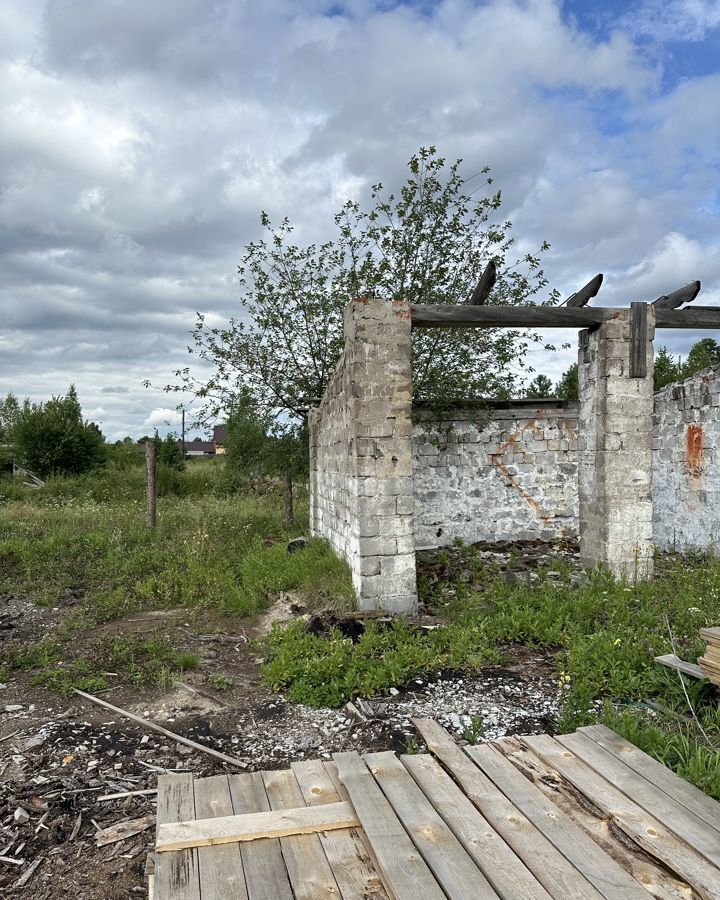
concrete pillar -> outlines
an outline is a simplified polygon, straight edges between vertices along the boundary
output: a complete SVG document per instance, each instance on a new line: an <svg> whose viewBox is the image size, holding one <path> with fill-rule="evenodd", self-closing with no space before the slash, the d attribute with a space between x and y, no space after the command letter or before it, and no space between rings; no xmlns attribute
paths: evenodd
<svg viewBox="0 0 720 900"><path fill-rule="evenodd" d="M351 564L360 610L381 609L396 613L413 613L417 611L417 596L414 533L413 453L412 448L411 316L409 304L401 301L393 302L372 299L354 301L346 307L344 323L347 359L352 368L351 390L354 401L354 432L351 445L356 467L355 490L355 518L357 557Z"/></svg>
<svg viewBox="0 0 720 900"><path fill-rule="evenodd" d="M363 610L384 610L395 613L415 613L418 605L415 567L411 373L411 317L409 303L359 299L347 305L344 317L344 350L318 408L310 412L310 533L324 537L349 562L359 607Z"/></svg>
<svg viewBox="0 0 720 900"><path fill-rule="evenodd" d="M613 318L594 330L581 332L579 352L579 391L580 409L578 438L580 542L581 554L587 566L605 565L615 576L632 582L652 577L653 568L651 480L652 476L653 364L654 310L648 307L647 376L633 379L629 374L630 346L630 310L621 310Z"/></svg>

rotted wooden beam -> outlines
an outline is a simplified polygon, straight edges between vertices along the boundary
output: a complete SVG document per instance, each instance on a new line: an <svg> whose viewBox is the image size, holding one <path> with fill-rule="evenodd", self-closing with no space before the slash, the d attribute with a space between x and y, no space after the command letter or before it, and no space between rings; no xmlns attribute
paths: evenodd
<svg viewBox="0 0 720 900"><path fill-rule="evenodd" d="M683 304L692 302L698 295L701 289L701 282L697 280L686 285L667 295L664 295L658 298L653 302L653 306L657 309L676 309Z"/></svg>
<svg viewBox="0 0 720 900"><path fill-rule="evenodd" d="M469 305L479 306L485 303L496 281L497 274L495 261L491 259L487 265L477 284L469 301Z"/></svg>
<svg viewBox="0 0 720 900"><path fill-rule="evenodd" d="M631 302L630 342L630 354L629 377L634 378L645 378L647 374L648 315L648 304L644 302Z"/></svg>
<svg viewBox="0 0 720 900"><path fill-rule="evenodd" d="M599 273L578 291L570 296L566 300L562 305L577 308L585 306L592 298L596 296L603 282L603 274Z"/></svg>

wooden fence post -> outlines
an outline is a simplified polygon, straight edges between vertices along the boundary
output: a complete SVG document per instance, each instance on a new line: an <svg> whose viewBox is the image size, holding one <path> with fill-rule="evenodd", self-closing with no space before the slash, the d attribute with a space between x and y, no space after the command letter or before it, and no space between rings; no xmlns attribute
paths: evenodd
<svg viewBox="0 0 720 900"><path fill-rule="evenodd" d="M156 474L156 463L155 442L151 440L145 443L145 449L147 473L147 485L146 489L147 501L147 526L152 528L156 527L156 501L157 497Z"/></svg>

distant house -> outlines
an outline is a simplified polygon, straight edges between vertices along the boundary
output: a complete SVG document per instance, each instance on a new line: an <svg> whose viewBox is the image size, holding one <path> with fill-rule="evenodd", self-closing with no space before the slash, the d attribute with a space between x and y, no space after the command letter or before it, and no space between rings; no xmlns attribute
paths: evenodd
<svg viewBox="0 0 720 900"><path fill-rule="evenodd" d="M213 457L216 453L215 444L211 441L194 440L185 442L185 456L190 458L203 457Z"/></svg>
<svg viewBox="0 0 720 900"><path fill-rule="evenodd" d="M215 454L220 455L224 454L226 451L227 433L225 425L215 425L213 431L213 436L212 440L215 450Z"/></svg>

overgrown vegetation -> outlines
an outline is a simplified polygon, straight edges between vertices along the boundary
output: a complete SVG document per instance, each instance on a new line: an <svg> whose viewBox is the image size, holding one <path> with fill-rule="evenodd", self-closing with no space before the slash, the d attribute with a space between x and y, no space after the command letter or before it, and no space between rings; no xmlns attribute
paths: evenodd
<svg viewBox="0 0 720 900"><path fill-rule="evenodd" d="M554 657L563 711L557 727L565 732L600 719L632 738L636 732L644 748L713 795L720 797L720 718L716 691L705 682L689 682L684 691L678 675L654 664L654 656L673 651L694 661L702 650L698 628L716 623L720 601L720 561L704 558L662 561L657 579L631 587L614 581L607 573L593 572L585 585L570 584L569 572L559 564L552 579L543 578L537 586L511 585L498 578L479 591L470 586L485 574L482 561L468 547L462 562L444 583L436 583L425 593L435 598L434 612L446 618L449 624L425 634L399 622L386 630L372 625L355 644L338 633L321 638L305 633L301 622L271 634L264 677L271 686L282 687L290 698L312 705L338 705L354 695L370 696L419 674L428 675L447 667L468 671L499 660L508 644L521 644L545 650ZM651 697L661 707L651 715L641 703ZM621 716L614 706L631 704Z"/></svg>
<svg viewBox="0 0 720 900"><path fill-rule="evenodd" d="M70 685L98 690L107 680L91 662L74 653L74 632L90 625L118 619L140 609L186 607L189 611L210 608L241 617L264 611L281 591L293 591L312 608L317 603L338 607L349 604L352 593L348 569L321 540L311 540L301 552L287 553L286 541L304 529L285 526L279 489L271 483L254 495L234 494L234 483L219 461L193 461L183 470L159 469L160 496L157 529L145 526L143 466L112 466L75 478L54 478L37 491L14 484L10 478L0 482L0 595L30 595L37 604L69 609L54 641L23 649L20 655L0 648L0 668L33 668L41 682L64 690ZM182 660L163 657L162 644L144 647L127 642L103 649L104 667L122 669L130 683L151 683L182 667ZM300 498L299 522L306 519L307 498Z"/></svg>

